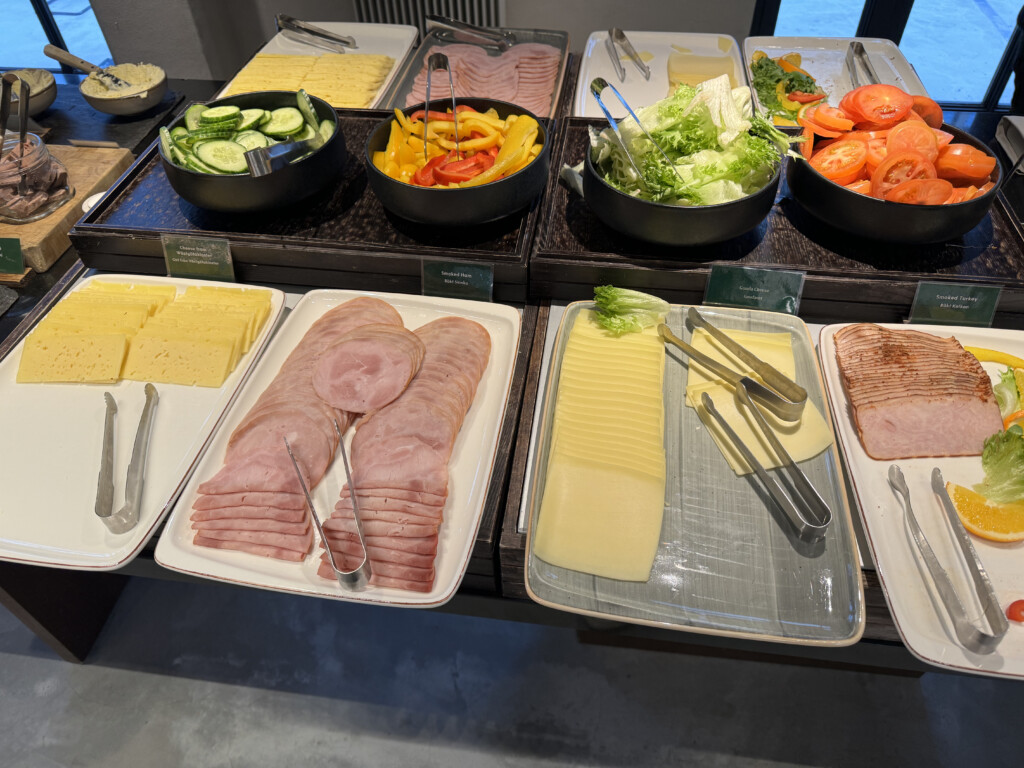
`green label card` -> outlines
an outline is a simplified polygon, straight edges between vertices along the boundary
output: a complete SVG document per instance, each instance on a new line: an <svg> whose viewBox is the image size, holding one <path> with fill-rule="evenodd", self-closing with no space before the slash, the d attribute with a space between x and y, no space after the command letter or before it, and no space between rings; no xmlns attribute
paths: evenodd
<svg viewBox="0 0 1024 768"><path fill-rule="evenodd" d="M780 312L796 315L798 313L805 276L804 272L732 266L713 265L704 295L704 304L738 307Z"/></svg>
<svg viewBox="0 0 1024 768"><path fill-rule="evenodd" d="M230 281L235 280L229 240L221 238L204 238L163 234L161 239L168 275L172 277Z"/></svg>
<svg viewBox="0 0 1024 768"><path fill-rule="evenodd" d="M991 327L1001 291L1001 286L991 286L937 282L919 282L910 316L910 322L985 327Z"/></svg>
<svg viewBox="0 0 1024 768"><path fill-rule="evenodd" d="M422 263L422 295L488 301L492 301L494 277L492 265L478 265L454 262L424 261Z"/></svg>
<svg viewBox="0 0 1024 768"><path fill-rule="evenodd" d="M18 238L0 238L0 273L9 274L23 274L25 267L20 242Z"/></svg>

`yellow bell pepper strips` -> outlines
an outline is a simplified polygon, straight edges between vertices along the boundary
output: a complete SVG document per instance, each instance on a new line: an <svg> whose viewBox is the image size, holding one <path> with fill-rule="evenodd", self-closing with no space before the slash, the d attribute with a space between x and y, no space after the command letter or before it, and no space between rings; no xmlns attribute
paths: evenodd
<svg viewBox="0 0 1024 768"><path fill-rule="evenodd" d="M539 126L536 120L529 116L523 115L513 122L504 142L495 159L494 165L473 178L461 183L461 187L471 187L480 185L502 177L518 166L523 162L524 153L527 158L539 132Z"/></svg>

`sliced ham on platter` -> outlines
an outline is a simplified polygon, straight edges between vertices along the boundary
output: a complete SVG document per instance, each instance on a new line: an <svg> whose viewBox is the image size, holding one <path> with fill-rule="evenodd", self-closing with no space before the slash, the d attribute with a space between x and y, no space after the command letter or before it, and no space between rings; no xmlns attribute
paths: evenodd
<svg viewBox="0 0 1024 768"><path fill-rule="evenodd" d="M439 530L448 489L448 464L458 435L490 356L491 341L486 329L472 320L445 316L415 330L426 350L418 373L399 398L360 422L352 441L352 479L358 495L372 574L369 584L425 592L432 589ZM342 570L352 570L361 559L349 492L346 485L332 515L324 525L335 561ZM335 578L324 553L318 574L329 579Z"/></svg>

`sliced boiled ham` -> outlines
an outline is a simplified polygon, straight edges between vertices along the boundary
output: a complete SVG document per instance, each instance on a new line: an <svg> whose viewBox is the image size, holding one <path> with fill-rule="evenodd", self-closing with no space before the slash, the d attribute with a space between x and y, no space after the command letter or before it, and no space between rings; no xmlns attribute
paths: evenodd
<svg viewBox="0 0 1024 768"><path fill-rule="evenodd" d="M389 303L370 297L358 297L331 309L314 323L286 359L278 373L236 427L229 439L222 469L198 486L199 497L193 506L192 521L198 527L193 542L200 546L238 550L288 560L303 560L312 542L311 527L300 535L270 525L262 527L252 521L263 520L294 524L309 520L300 487L283 441L288 440L309 490L315 488L332 462L338 442L336 427L344 434L353 419L353 414L325 403L317 394L312 380L321 354L339 340L363 325L403 326L400 315ZM238 525L227 527L230 520L240 521ZM216 519L217 526L203 525Z"/></svg>
<svg viewBox="0 0 1024 768"><path fill-rule="evenodd" d="M435 557L443 502L448 492L448 465L457 437L489 360L491 343L489 334L480 324L463 318L443 317L414 331L424 344L425 351L419 372L398 399L358 423L351 450L353 483L357 491L371 564L371 584L427 592L433 588L434 570L417 564L382 559L374 548ZM344 544L331 550L343 570L358 564L359 552L352 553L352 542L358 543L348 486L344 487L332 516L324 524L329 542L340 541ZM319 574L326 578L335 578L324 552Z"/></svg>
<svg viewBox="0 0 1024 768"><path fill-rule="evenodd" d="M415 334L400 326L385 324L371 324L354 329L322 352L313 375L314 389L324 402L337 409L360 414L372 413L395 400L405 389L419 370L425 350L424 344Z"/></svg>
<svg viewBox="0 0 1024 768"><path fill-rule="evenodd" d="M1001 430L1002 422L989 377L976 358L965 350L954 337L943 338L910 329L889 329L863 322L840 329L834 336L837 363L848 398L854 423L865 452L877 461L922 457L980 455L987 437Z"/></svg>

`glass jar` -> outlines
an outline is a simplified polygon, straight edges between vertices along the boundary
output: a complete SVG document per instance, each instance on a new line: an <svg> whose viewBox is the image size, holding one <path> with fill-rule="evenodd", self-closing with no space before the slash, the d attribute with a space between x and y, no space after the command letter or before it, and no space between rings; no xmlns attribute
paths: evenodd
<svg viewBox="0 0 1024 768"><path fill-rule="evenodd" d="M38 220L48 215L73 198L74 190L69 181L66 169L62 163L52 156L37 134L27 134L23 148L17 135L5 139L0 157L0 223L21 224Z"/></svg>

